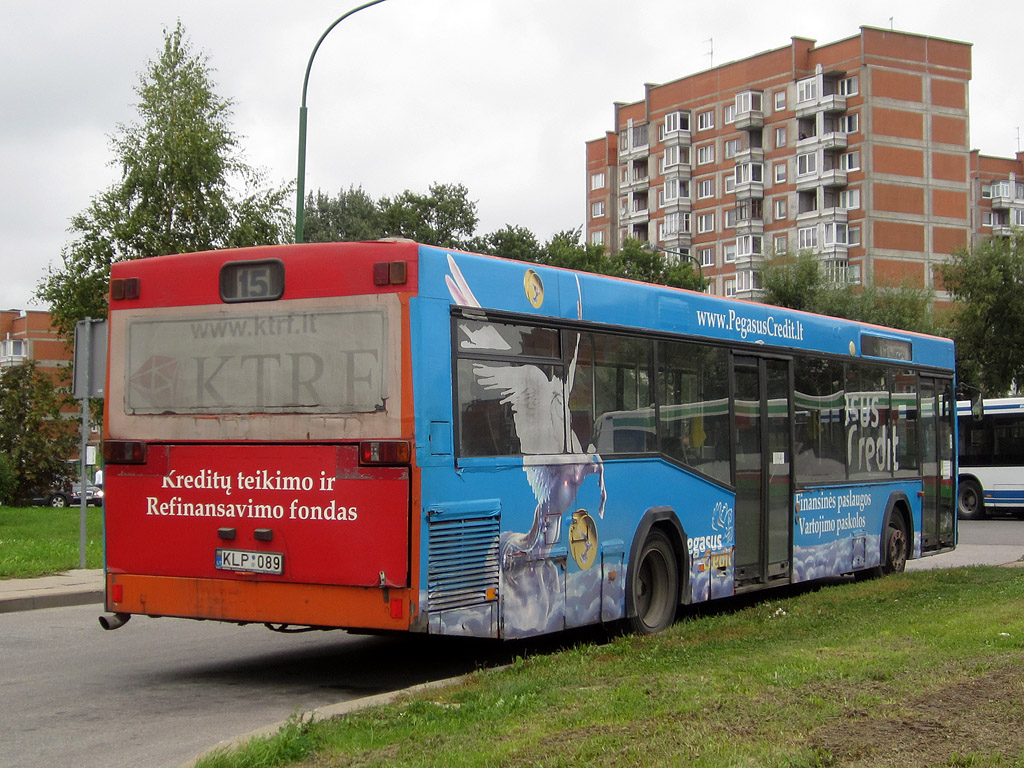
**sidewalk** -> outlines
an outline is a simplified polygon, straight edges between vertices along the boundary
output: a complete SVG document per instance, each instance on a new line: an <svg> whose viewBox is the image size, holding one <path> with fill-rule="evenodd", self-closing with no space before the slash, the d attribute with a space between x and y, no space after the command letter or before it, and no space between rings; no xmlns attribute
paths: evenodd
<svg viewBox="0 0 1024 768"><path fill-rule="evenodd" d="M103 571L99 569L87 569L85 570L74 570L61 574L36 578L0 580L0 613L4 613L46 608L91 604L101 605L103 598Z"/></svg>

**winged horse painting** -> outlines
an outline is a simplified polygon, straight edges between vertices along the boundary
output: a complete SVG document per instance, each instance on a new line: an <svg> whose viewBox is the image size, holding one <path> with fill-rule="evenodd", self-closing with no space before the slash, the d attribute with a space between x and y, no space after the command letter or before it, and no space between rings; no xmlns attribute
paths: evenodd
<svg viewBox="0 0 1024 768"><path fill-rule="evenodd" d="M523 469L536 501L532 524L527 531L502 533L500 551L505 622L525 629L547 631L559 628L564 621L564 597L559 568L550 558L552 548L562 542L562 521L575 512L577 496L587 477L596 473L599 485L598 517L603 518L607 498L602 458L592 450L586 451L572 429L568 405L576 374L580 338L578 333L565 382L557 376L549 377L539 366L527 364L507 365L479 362L472 365L478 383L483 389L500 391L502 403L510 406L523 457ZM460 349L502 353L511 347L494 326L486 325L471 329L461 325ZM455 304L480 309L480 304L450 253L446 283ZM582 291L576 313L582 316ZM596 547L597 541L587 541L586 547Z"/></svg>

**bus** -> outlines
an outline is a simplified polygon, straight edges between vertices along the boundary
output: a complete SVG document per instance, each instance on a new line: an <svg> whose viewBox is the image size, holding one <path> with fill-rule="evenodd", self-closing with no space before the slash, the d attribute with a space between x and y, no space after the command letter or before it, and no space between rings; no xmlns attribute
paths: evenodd
<svg viewBox="0 0 1024 768"><path fill-rule="evenodd" d="M959 470L957 504L959 518L969 520L983 519L991 513L1009 513L1024 518L1024 397L984 399L979 416L970 402L962 401L957 405Z"/></svg>
<svg viewBox="0 0 1024 768"><path fill-rule="evenodd" d="M117 263L111 272L108 373L104 419L106 629L137 615L263 623L273 629L322 628L521 639L584 625L625 621L641 634L662 631L687 604L843 574L871 575L903 570L906 561L956 546L954 351L951 341L678 289L393 240L356 243L298 244L176 255Z"/></svg>

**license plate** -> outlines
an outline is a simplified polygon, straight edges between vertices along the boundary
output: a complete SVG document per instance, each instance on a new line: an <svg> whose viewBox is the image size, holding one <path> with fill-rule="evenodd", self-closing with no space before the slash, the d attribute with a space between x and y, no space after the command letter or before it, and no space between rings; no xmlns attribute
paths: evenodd
<svg viewBox="0 0 1024 768"><path fill-rule="evenodd" d="M279 575L283 573L283 553L222 549L217 549L215 555L215 567L222 570L241 571Z"/></svg>

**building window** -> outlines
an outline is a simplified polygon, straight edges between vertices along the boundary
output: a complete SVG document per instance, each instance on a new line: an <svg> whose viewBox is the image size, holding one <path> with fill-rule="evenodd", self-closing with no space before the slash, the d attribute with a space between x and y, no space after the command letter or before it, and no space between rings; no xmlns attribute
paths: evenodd
<svg viewBox="0 0 1024 768"><path fill-rule="evenodd" d="M714 177L701 179L697 183L697 195L698 199L705 199L714 197L715 193Z"/></svg>
<svg viewBox="0 0 1024 768"><path fill-rule="evenodd" d="M802 80L797 83L797 103L801 103L809 101L817 101L817 79L813 77Z"/></svg>
<svg viewBox="0 0 1024 768"><path fill-rule="evenodd" d="M775 129L775 147L777 148L786 146L787 142L787 132L785 126L780 126Z"/></svg>
<svg viewBox="0 0 1024 768"><path fill-rule="evenodd" d="M826 246L837 245L848 245L848 229L846 223L831 222L827 222L824 228L824 243Z"/></svg>
<svg viewBox="0 0 1024 768"><path fill-rule="evenodd" d="M786 90L781 90L774 93L774 110L777 112L785 111L786 107Z"/></svg>
<svg viewBox="0 0 1024 768"><path fill-rule="evenodd" d="M723 111L723 122L726 124L730 124L735 122L736 108L735 103L725 104Z"/></svg>
<svg viewBox="0 0 1024 768"><path fill-rule="evenodd" d="M796 172L798 177L816 173L817 169L817 158L815 153L804 153L796 156L797 168Z"/></svg>
<svg viewBox="0 0 1024 768"><path fill-rule="evenodd" d="M25 340L21 339L5 339L0 342L0 358L8 362L20 362L26 355L26 347Z"/></svg>
<svg viewBox="0 0 1024 768"><path fill-rule="evenodd" d="M737 214L735 209L731 208L727 208L724 212L724 229L730 229L735 228Z"/></svg>
<svg viewBox="0 0 1024 768"><path fill-rule="evenodd" d="M734 192L735 188L735 173L727 173L724 177L724 194L728 194Z"/></svg>
<svg viewBox="0 0 1024 768"><path fill-rule="evenodd" d="M689 181L677 178L670 178L665 181L663 192L663 201L671 201L689 198Z"/></svg>
<svg viewBox="0 0 1024 768"><path fill-rule="evenodd" d="M854 112L841 117L838 122L838 130L842 133L849 134L858 132L859 128L859 113Z"/></svg>
<svg viewBox="0 0 1024 768"><path fill-rule="evenodd" d="M856 74L839 81L838 88L839 95L849 96L859 94L859 78Z"/></svg>
<svg viewBox="0 0 1024 768"><path fill-rule="evenodd" d="M666 214L660 225L659 233L662 240L677 235L681 233L688 234L690 230L690 224L691 220L689 212L672 212Z"/></svg>
<svg viewBox="0 0 1024 768"><path fill-rule="evenodd" d="M715 267L715 246L708 246L706 247L699 248L697 252L700 265L703 267Z"/></svg>
<svg viewBox="0 0 1024 768"><path fill-rule="evenodd" d="M702 112L698 114L698 131L708 130L714 128L714 110L707 110L709 111Z"/></svg>
<svg viewBox="0 0 1024 768"><path fill-rule="evenodd" d="M602 230L596 230L591 233L591 244L597 246L603 246L605 243L605 232Z"/></svg>
<svg viewBox="0 0 1024 768"><path fill-rule="evenodd" d="M779 198L774 201L774 220L783 220L787 218L787 200L784 198Z"/></svg>
<svg viewBox="0 0 1024 768"><path fill-rule="evenodd" d="M981 188L981 197L985 199L990 199L992 196L992 185L987 183L982 183Z"/></svg>
<svg viewBox="0 0 1024 768"><path fill-rule="evenodd" d="M763 165L760 163L744 163L736 166L735 172L737 184L763 183Z"/></svg>
<svg viewBox="0 0 1024 768"><path fill-rule="evenodd" d="M726 159L730 159L736 156L736 154L742 149L741 139L735 138L726 141L724 145L724 155Z"/></svg>
<svg viewBox="0 0 1024 768"><path fill-rule="evenodd" d="M742 114L750 112L761 112L762 108L762 91L745 91L736 95L735 100L735 108L737 113Z"/></svg>
<svg viewBox="0 0 1024 768"><path fill-rule="evenodd" d="M745 235L737 238L737 256L743 258L748 258L753 256L760 255L762 248L762 237L755 235Z"/></svg>
<svg viewBox="0 0 1024 768"><path fill-rule="evenodd" d="M715 216L713 212L705 213L697 215L697 230L698 234L703 234L713 232L715 228L714 220Z"/></svg>
<svg viewBox="0 0 1024 768"><path fill-rule="evenodd" d="M840 168L847 171L860 170L860 151L852 151L854 152L845 153L840 156Z"/></svg>
<svg viewBox="0 0 1024 768"><path fill-rule="evenodd" d="M736 287L739 292L759 290L761 288L760 273L756 270L742 270L737 272L736 277Z"/></svg>
<svg viewBox="0 0 1024 768"><path fill-rule="evenodd" d="M690 113L687 111L678 111L666 114L664 126L666 133L671 133L679 131L690 131Z"/></svg>
<svg viewBox="0 0 1024 768"><path fill-rule="evenodd" d="M715 146L713 143L698 147L697 154L697 161L698 165L709 164L715 162Z"/></svg>
<svg viewBox="0 0 1024 768"><path fill-rule="evenodd" d="M803 227L798 229L798 248L801 250L817 248L818 242L818 231L815 225L810 227Z"/></svg>
<svg viewBox="0 0 1024 768"><path fill-rule="evenodd" d="M778 184L782 184L786 182L787 166L785 162L775 164L774 169L774 181Z"/></svg>
<svg viewBox="0 0 1024 768"><path fill-rule="evenodd" d="M1024 209L1020 208L1012 208L1012 222L1013 226L1024 227Z"/></svg>
<svg viewBox="0 0 1024 768"><path fill-rule="evenodd" d="M723 259L725 263L734 263L736 260L736 252L737 248L735 242L731 242L723 244Z"/></svg>
<svg viewBox="0 0 1024 768"><path fill-rule="evenodd" d="M603 189L606 185L606 176L604 172L601 172L592 174L591 179L591 190Z"/></svg>
<svg viewBox="0 0 1024 768"><path fill-rule="evenodd" d="M848 227L848 238L850 246L859 246L861 243L861 227Z"/></svg>
<svg viewBox="0 0 1024 768"><path fill-rule="evenodd" d="M644 147L648 145L648 125L640 125L632 127L632 147L635 148Z"/></svg>
<svg viewBox="0 0 1024 768"><path fill-rule="evenodd" d="M851 210L860 208L860 189L846 189L839 192L839 207L844 209Z"/></svg>
<svg viewBox="0 0 1024 768"><path fill-rule="evenodd" d="M591 212L591 218L597 218L605 216L605 201L597 201L592 203Z"/></svg>
<svg viewBox="0 0 1024 768"><path fill-rule="evenodd" d="M727 278L724 283L724 295L727 297L736 297L736 278Z"/></svg>
<svg viewBox="0 0 1024 768"><path fill-rule="evenodd" d="M775 235L774 242L774 249L775 253L786 253L788 250L788 236L785 234Z"/></svg>

